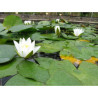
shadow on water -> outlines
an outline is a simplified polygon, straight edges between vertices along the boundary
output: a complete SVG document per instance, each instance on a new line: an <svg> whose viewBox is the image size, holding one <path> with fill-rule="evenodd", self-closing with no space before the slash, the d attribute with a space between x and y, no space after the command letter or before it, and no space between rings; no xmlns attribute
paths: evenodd
<svg viewBox="0 0 98 98"><path fill-rule="evenodd" d="M15 75L6 77L0 79L0 86L4 86L8 80L14 76Z"/></svg>

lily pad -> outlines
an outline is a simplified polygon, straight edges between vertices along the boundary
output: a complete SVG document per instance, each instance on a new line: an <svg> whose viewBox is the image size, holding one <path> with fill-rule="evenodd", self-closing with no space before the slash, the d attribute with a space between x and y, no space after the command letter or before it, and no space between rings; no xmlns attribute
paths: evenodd
<svg viewBox="0 0 98 98"><path fill-rule="evenodd" d="M19 24L21 25L14 26L9 29L11 32L20 32L25 30L34 29L32 26L33 25L29 25Z"/></svg>
<svg viewBox="0 0 98 98"><path fill-rule="evenodd" d="M91 58L93 55L94 57L97 52L97 50L95 54L94 48L95 47L91 44L87 42L84 42L74 41L71 43L72 42L68 42L65 48L61 51L60 52L60 56L73 56L78 59L83 60L87 60Z"/></svg>
<svg viewBox="0 0 98 98"><path fill-rule="evenodd" d="M79 53L79 51L75 52L73 52L73 56L77 58L78 59L82 60L86 60L90 59L93 54L93 50L89 48L82 48L80 51Z"/></svg>
<svg viewBox="0 0 98 98"><path fill-rule="evenodd" d="M42 86L43 84L39 82L35 81L31 79L26 78L18 74L16 75L9 80L5 85L6 86Z"/></svg>
<svg viewBox="0 0 98 98"><path fill-rule="evenodd" d="M19 74L20 74L25 77L28 78L34 79L34 80L45 83L48 79L49 77L49 75L48 70L44 69L45 68L40 67L35 63L28 61L23 61L20 65L19 63L18 70Z"/></svg>
<svg viewBox="0 0 98 98"><path fill-rule="evenodd" d="M0 32L0 35L7 36L7 34L8 30L3 30L5 31Z"/></svg>
<svg viewBox="0 0 98 98"><path fill-rule="evenodd" d="M66 35L65 33L62 33L62 36L67 39L78 39L78 37L70 35Z"/></svg>
<svg viewBox="0 0 98 98"><path fill-rule="evenodd" d="M12 60L16 54L14 47L11 45L0 45L0 63L4 63Z"/></svg>
<svg viewBox="0 0 98 98"><path fill-rule="evenodd" d="M82 81L83 84L87 86L87 85L91 86L91 85L95 86L98 85L98 67L94 64L86 62L82 62L80 65L78 72L77 74L77 72L73 73L80 81Z"/></svg>
<svg viewBox="0 0 98 98"><path fill-rule="evenodd" d="M36 59L40 65L40 66L49 70L50 77L47 82L46 84L49 85L98 85L98 67L94 64L86 62L83 62L81 63L79 68L77 70L71 62L67 60L59 61L55 60L55 59L40 57L41 58L36 58ZM66 80L67 78L68 80L68 81Z"/></svg>
<svg viewBox="0 0 98 98"><path fill-rule="evenodd" d="M36 59L40 65L40 66L49 70L50 77L46 83L46 85L53 85L57 86L58 84L58 86L65 85L82 85L81 81L76 78L75 76L71 75L70 71L71 69L74 70L76 69L72 63L68 61L58 61L54 59L41 57L40 58L36 58Z"/></svg>
<svg viewBox="0 0 98 98"><path fill-rule="evenodd" d="M49 68L51 64L54 64L59 61L56 60L51 58L39 57L40 58L35 58L40 65L38 65L46 69L50 69Z"/></svg>
<svg viewBox="0 0 98 98"><path fill-rule="evenodd" d="M39 25L45 26L50 25L50 22L48 21L42 21L38 22L38 26Z"/></svg>
<svg viewBox="0 0 98 98"><path fill-rule="evenodd" d="M41 40L45 40L46 37L42 36L39 32L37 32L31 35L31 39L34 40L40 41Z"/></svg>
<svg viewBox="0 0 98 98"><path fill-rule="evenodd" d="M0 64L0 78L2 78L8 76L17 74L17 70L16 66L23 60L22 58L19 58L15 59L8 63Z"/></svg>
<svg viewBox="0 0 98 98"><path fill-rule="evenodd" d="M51 42L50 40L50 43L46 43L46 40L45 42L37 44L38 45L42 47L40 48L39 52L52 53L57 52L63 49L63 48L66 44L66 41L59 41ZM48 42L49 42L49 41L48 40Z"/></svg>
<svg viewBox="0 0 98 98"><path fill-rule="evenodd" d="M0 23L0 32L4 30L6 28L3 26L4 25Z"/></svg>
<svg viewBox="0 0 98 98"><path fill-rule="evenodd" d="M14 15L11 15L7 16L4 20L3 25L8 29L12 27L13 26L17 25L22 24L22 19L19 17Z"/></svg>
<svg viewBox="0 0 98 98"><path fill-rule="evenodd" d="M55 33L50 33L52 34L42 34L42 36L47 37L45 39L52 40L55 41L53 40L58 41L64 41L65 39L57 36Z"/></svg>
<svg viewBox="0 0 98 98"><path fill-rule="evenodd" d="M68 73L64 70L59 69L55 69L55 71L51 76L47 82L47 85L60 86L73 86L82 85L81 81L77 79L77 78L72 75Z"/></svg>

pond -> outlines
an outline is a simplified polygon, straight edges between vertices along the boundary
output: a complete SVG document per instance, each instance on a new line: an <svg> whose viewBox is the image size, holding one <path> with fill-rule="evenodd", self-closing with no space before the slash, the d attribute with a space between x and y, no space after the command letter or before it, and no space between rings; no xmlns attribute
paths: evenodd
<svg viewBox="0 0 98 98"><path fill-rule="evenodd" d="M73 24L63 19L58 19L50 21L43 21L35 22L27 21L23 22L21 18L17 16L13 15L9 15L4 19L3 23L0 23L0 85L11 86L67 86L94 85L92 86L98 85L98 35L97 30L94 26L82 24Z"/></svg>

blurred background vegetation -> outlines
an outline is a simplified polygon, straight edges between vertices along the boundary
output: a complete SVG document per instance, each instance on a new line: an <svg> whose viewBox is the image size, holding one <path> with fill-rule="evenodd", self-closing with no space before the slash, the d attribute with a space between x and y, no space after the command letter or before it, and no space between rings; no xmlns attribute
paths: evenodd
<svg viewBox="0 0 98 98"><path fill-rule="evenodd" d="M18 12L18 14L26 14L39 15L51 15L55 16L53 15L58 16L70 16L75 17L73 16L77 17L75 16L82 17L96 17L97 19L98 15L98 12ZM14 14L16 12L1 12L0 14Z"/></svg>

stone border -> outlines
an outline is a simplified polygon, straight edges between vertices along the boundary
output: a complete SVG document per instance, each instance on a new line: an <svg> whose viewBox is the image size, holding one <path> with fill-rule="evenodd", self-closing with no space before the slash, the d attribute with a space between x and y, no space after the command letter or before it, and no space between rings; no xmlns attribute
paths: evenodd
<svg viewBox="0 0 98 98"><path fill-rule="evenodd" d="M87 23L94 24L98 24L98 18L95 18L91 17L93 18L87 17L82 17L68 16L63 16L49 15L39 15L25 14L18 14L16 15L22 18L22 20L28 20L35 21L39 21L43 20L41 21L46 20L46 21L49 20L58 19L62 18L67 20L68 22L75 23ZM3 21L6 16L11 15L9 14L0 14L0 20ZM15 15L17 14L12 14Z"/></svg>

